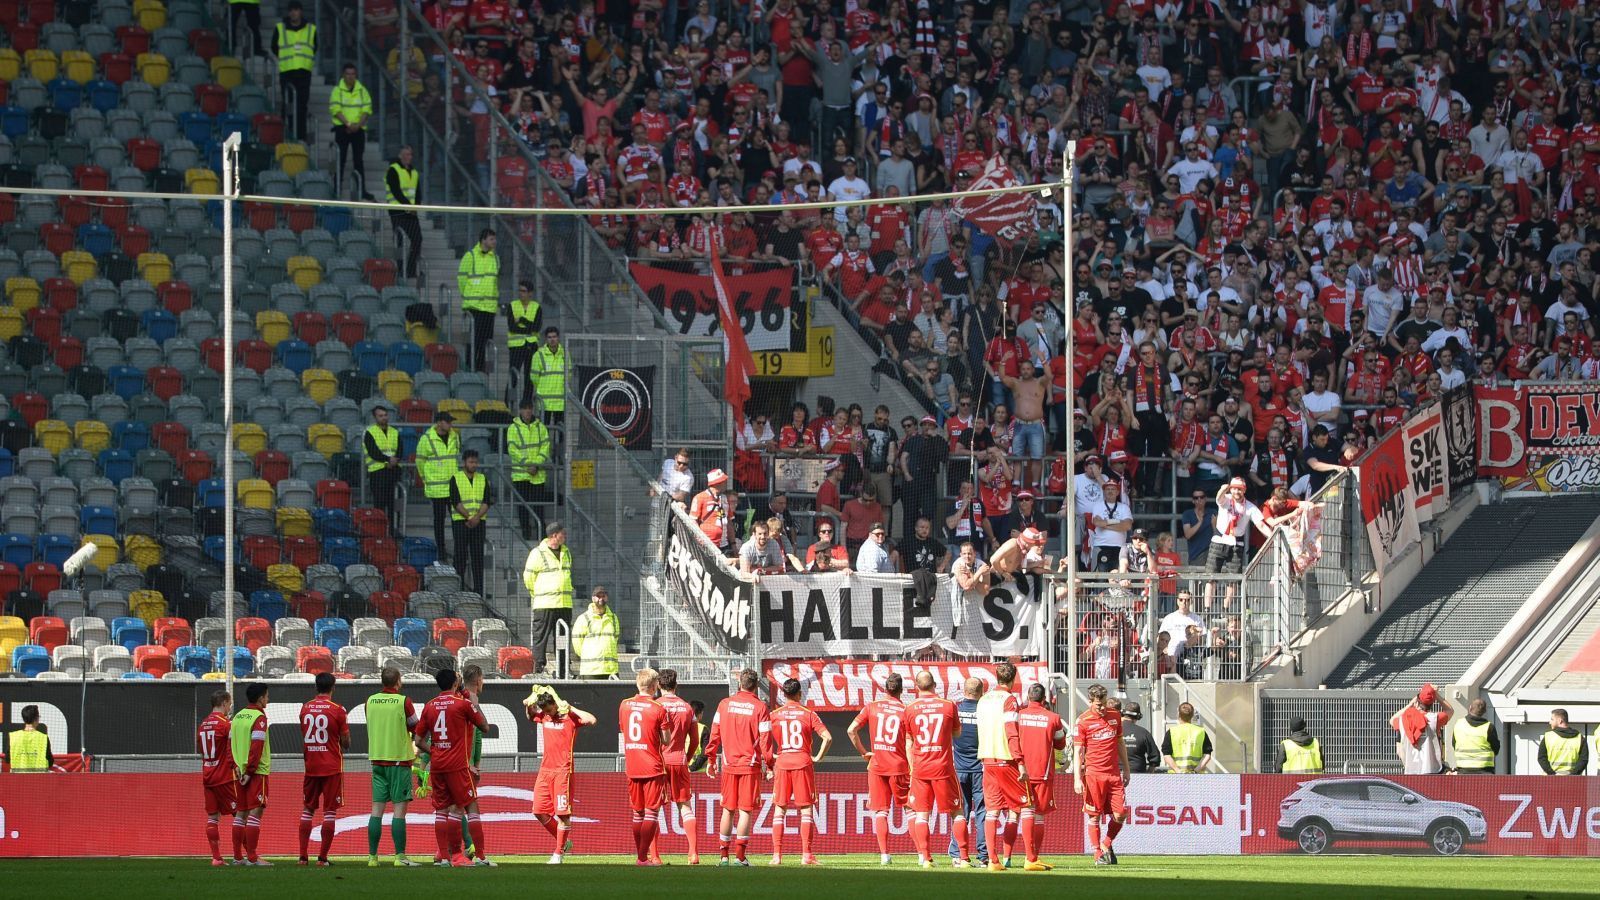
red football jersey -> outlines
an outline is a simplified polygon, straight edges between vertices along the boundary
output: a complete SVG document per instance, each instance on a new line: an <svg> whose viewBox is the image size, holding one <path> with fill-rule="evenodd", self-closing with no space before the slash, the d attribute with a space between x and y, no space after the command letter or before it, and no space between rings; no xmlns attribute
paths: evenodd
<svg viewBox="0 0 1600 900"><path fill-rule="evenodd" d="M571 769L573 764L572 754L577 730L583 726L577 715L569 711L564 715L550 716L536 712L529 719L539 728L543 743L543 752L541 762L541 770Z"/></svg>
<svg viewBox="0 0 1600 900"><path fill-rule="evenodd" d="M741 691L720 701L712 723L705 753L708 758L715 758L720 750L723 772L746 773L772 758L770 724L767 708L753 693Z"/></svg>
<svg viewBox="0 0 1600 900"><path fill-rule="evenodd" d="M663 693L658 701L667 713L667 747L664 753L665 765L684 766L697 749L698 730L692 705L675 694Z"/></svg>
<svg viewBox="0 0 1600 900"><path fill-rule="evenodd" d="M218 785L235 781L237 770L233 759L230 742L231 723L227 717L214 712L204 719L197 730L196 745L202 761L203 785Z"/></svg>
<svg viewBox="0 0 1600 900"><path fill-rule="evenodd" d="M346 710L340 705L325 697L315 697L303 704L299 717L304 745L304 773L309 776L324 776L342 773L343 769L341 738L349 734Z"/></svg>
<svg viewBox="0 0 1600 900"><path fill-rule="evenodd" d="M962 728L955 702L936 696L919 696L905 706L902 719L903 729L910 743L915 776L924 780L955 776L953 741Z"/></svg>
<svg viewBox="0 0 1600 900"><path fill-rule="evenodd" d="M1024 766L1031 780L1038 781L1047 780L1054 771L1054 751L1066 747L1066 733L1061 717L1041 704L1030 703L1018 712L1019 735L1022 747ZM1120 730L1120 716L1117 723Z"/></svg>
<svg viewBox="0 0 1600 900"><path fill-rule="evenodd" d="M468 768L475 727L488 731L488 724L476 703L454 692L447 692L436 697L425 704L415 731L419 736L427 735L431 739L430 758L430 772L435 773L463 770Z"/></svg>
<svg viewBox="0 0 1600 900"><path fill-rule="evenodd" d="M895 775L908 773L908 763L905 751L905 744L901 726L906 706L898 699L885 697L871 702L860 712L854 721L856 725L865 725L869 730L872 752L868 771L877 774Z"/></svg>
<svg viewBox="0 0 1600 900"><path fill-rule="evenodd" d="M1074 744L1083 762L1079 770L1087 774L1121 774L1119 750L1122 744L1121 714L1106 709L1099 714L1087 709L1076 721L1074 731Z"/></svg>
<svg viewBox="0 0 1600 900"><path fill-rule="evenodd" d="M619 709L619 728L623 736L626 775L630 778L650 778L664 774L663 749L663 734L668 728L667 710L653 698L640 694L623 701Z"/></svg>
<svg viewBox="0 0 1600 900"><path fill-rule="evenodd" d="M787 702L770 713L776 757L774 768L780 770L811 769L814 765L812 757L813 736L820 736L826 733L826 728L816 712L799 703Z"/></svg>

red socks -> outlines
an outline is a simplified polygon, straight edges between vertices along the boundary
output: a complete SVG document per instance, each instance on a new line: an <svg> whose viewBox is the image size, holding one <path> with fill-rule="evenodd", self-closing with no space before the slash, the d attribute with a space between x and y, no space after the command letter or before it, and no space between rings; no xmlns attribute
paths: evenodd
<svg viewBox="0 0 1600 900"><path fill-rule="evenodd" d="M998 840L998 814L991 814L985 817L984 826L986 845L989 849L991 863L1004 860Z"/></svg>
<svg viewBox="0 0 1600 900"><path fill-rule="evenodd" d="M888 855L889 821L887 812L874 812L874 828L880 855Z"/></svg>
<svg viewBox="0 0 1600 900"><path fill-rule="evenodd" d="M1019 826L1026 861L1031 862L1037 861L1036 826L1037 820L1031 810L1024 810Z"/></svg>
<svg viewBox="0 0 1600 900"><path fill-rule="evenodd" d="M468 828L478 859L487 859L486 854L483 825L479 813L473 812L467 815ZM330 827L325 824L325 828Z"/></svg>
<svg viewBox="0 0 1600 900"><path fill-rule="evenodd" d="M971 856L970 845L971 841L966 817L957 817L952 820L952 829L958 848L961 860L970 860Z"/></svg>
<svg viewBox="0 0 1600 900"><path fill-rule="evenodd" d="M450 816L444 812L435 812L434 828L438 850L441 858L448 860L454 855L452 851L452 834L458 834L455 824Z"/></svg>
<svg viewBox="0 0 1600 900"><path fill-rule="evenodd" d="M1106 841L1108 845L1115 840L1117 836L1122 829L1124 823L1113 818L1108 822Z"/></svg>
<svg viewBox="0 0 1600 900"><path fill-rule="evenodd" d="M692 859L698 859L697 838L697 821L695 816L684 816L682 822L687 840L688 850L688 856Z"/></svg>
<svg viewBox="0 0 1600 900"><path fill-rule="evenodd" d="M812 813L809 809L801 810L800 819L800 838L803 857L809 857L813 855L813 833L814 825Z"/></svg>
<svg viewBox="0 0 1600 900"><path fill-rule="evenodd" d="M234 817L231 833L233 856L233 860L243 860L244 835L247 821L242 813Z"/></svg>
<svg viewBox="0 0 1600 900"><path fill-rule="evenodd" d="M782 854L784 834L786 827L786 814L784 810L774 808L770 832L774 858L781 858Z"/></svg>
<svg viewBox="0 0 1600 900"><path fill-rule="evenodd" d="M565 853L565 848L569 838L570 832L569 828L556 824L554 835L556 843L556 853Z"/></svg>
<svg viewBox="0 0 1600 900"><path fill-rule="evenodd" d="M260 834L260 821L258 817L251 815L246 821L244 837L244 844L247 858L253 862L259 859L257 850Z"/></svg>
<svg viewBox="0 0 1600 900"><path fill-rule="evenodd" d="M632 816L632 828L636 850L637 861L644 862L648 860L648 843L645 837L645 830L644 817L642 811L634 810Z"/></svg>
<svg viewBox="0 0 1600 900"><path fill-rule="evenodd" d="M1089 816L1087 828L1091 845L1094 849L1095 855L1099 855L1101 844L1101 832L1099 816Z"/></svg>
<svg viewBox="0 0 1600 900"><path fill-rule="evenodd" d="M746 854L749 838L746 836L736 836L734 840L734 850L735 858L741 861L746 860Z"/></svg>
<svg viewBox="0 0 1600 900"><path fill-rule="evenodd" d="M318 856L319 861L327 861L336 829L336 821L334 812L325 809L320 835L321 845Z"/></svg>
<svg viewBox="0 0 1600 900"><path fill-rule="evenodd" d="M1015 819L1008 818L1005 824L1003 835L1004 849L1004 859L1009 860L1013 857L1018 835L1018 825Z"/></svg>
<svg viewBox="0 0 1600 900"><path fill-rule="evenodd" d="M302 862L307 860L309 839L313 826L313 810L303 810L301 814L298 833L299 839L299 858Z"/></svg>
<svg viewBox="0 0 1600 900"><path fill-rule="evenodd" d="M542 815L537 817L537 821L542 826L553 839L557 837L558 826L555 817ZM559 845L557 849L559 852Z"/></svg>
<svg viewBox="0 0 1600 900"><path fill-rule="evenodd" d="M211 852L213 860L219 861L222 859L220 851L220 840L218 822L215 816L208 818L205 828L205 832Z"/></svg>

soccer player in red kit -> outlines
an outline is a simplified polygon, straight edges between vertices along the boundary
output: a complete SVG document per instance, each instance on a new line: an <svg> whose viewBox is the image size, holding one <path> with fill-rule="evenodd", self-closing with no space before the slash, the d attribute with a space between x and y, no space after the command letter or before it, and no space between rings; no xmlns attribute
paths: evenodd
<svg viewBox="0 0 1600 900"><path fill-rule="evenodd" d="M1034 684L1027 689L1028 704L1018 712L1018 726L1025 770L1029 773L1030 806L1021 811L1019 829L1025 852L1024 871L1048 871L1053 867L1039 861L1039 853L1043 846L1046 815L1055 811L1052 776L1055 770L1055 752L1066 748L1066 731L1061 718L1044 704L1046 690L1042 684Z"/></svg>
<svg viewBox="0 0 1600 900"><path fill-rule="evenodd" d="M212 866L226 865L220 850L219 825L220 818L224 813L232 817L237 811L237 771L230 748L230 728L231 697L226 690L217 690L211 697L212 711L201 723L196 734L196 748L201 757L207 821L205 832L212 854Z"/></svg>
<svg viewBox="0 0 1600 900"><path fill-rule="evenodd" d="M336 677L324 671L316 676L316 695L302 706L299 717L304 747L303 805L299 829L299 865L308 864L308 847L315 813L320 803L323 812L318 859L318 866L329 866L328 856L335 831L337 811L342 804L343 753L349 746L350 738L346 710L331 699Z"/></svg>
<svg viewBox="0 0 1600 900"><path fill-rule="evenodd" d="M555 849L547 863L554 865L562 864L570 843L573 760L573 747L578 729L596 724L596 717L570 704L562 704L553 693L542 692L525 702L525 715L537 727L542 738L542 755L532 802L532 812L555 841Z"/></svg>
<svg viewBox="0 0 1600 900"><path fill-rule="evenodd" d="M667 801L677 806L688 843L688 865L698 865L698 850L697 821L690 784L688 763L699 750L699 731L696 714L690 703L677 696L678 674L674 669L664 669L659 672L658 680L660 689L658 701L667 713L667 744L663 758L666 780ZM659 861L659 855L652 849L652 858Z"/></svg>
<svg viewBox="0 0 1600 900"><path fill-rule="evenodd" d="M495 866L484 855L470 861L462 854L462 836L456 819L465 811L472 842L481 855L484 851L484 834L469 762L475 728L488 731L488 723L472 695L458 692L459 677L456 671L446 668L435 676L440 694L425 704L415 730L419 747L430 752L431 791L435 813L434 830L441 858L435 862L435 866Z"/></svg>
<svg viewBox="0 0 1600 900"><path fill-rule="evenodd" d="M1075 791L1084 798L1084 812L1088 819L1088 835L1095 848L1095 865L1117 865L1117 858L1113 850L1113 842L1127 818L1124 795L1130 772L1126 746L1122 739L1121 714L1105 706L1107 691L1098 683L1088 689L1089 709L1079 716L1074 728L1075 750L1072 767ZM1101 838L1101 820L1103 816L1110 816L1103 842Z"/></svg>
<svg viewBox="0 0 1600 900"><path fill-rule="evenodd" d="M729 849L732 844L737 866L749 866L746 854L754 813L759 809L761 769L772 760L770 725L767 707L756 694L758 675L747 668L740 673L737 692L719 702L708 737L705 751L708 762L708 773L714 777L721 771L720 866L730 866ZM737 811L737 829L733 826Z"/></svg>
<svg viewBox="0 0 1600 900"><path fill-rule="evenodd" d="M954 702L935 694L935 682L932 674L925 670L917 673L914 680L917 696L904 707L901 730L907 737L911 773L909 801L913 816L910 828L921 868L932 868L929 828L930 817L939 809L951 815L962 862L970 863L970 850L961 793L955 770L953 750L954 739L961 729L959 713Z"/></svg>
<svg viewBox="0 0 1600 900"><path fill-rule="evenodd" d="M893 805L905 806L909 787L909 770L901 721L906 707L899 699L903 688L902 676L892 672L885 679L884 690L887 696L869 702L847 728L847 735L859 754L868 761L869 811L873 814L875 834L880 851L880 865L889 865L893 862L888 847L890 811ZM860 738L859 731L864 727L869 728L871 739L870 751Z"/></svg>
<svg viewBox="0 0 1600 900"><path fill-rule="evenodd" d="M619 729L622 734L626 773L629 779L629 797L638 866L657 866L659 862L650 858L649 849L658 829L657 815L664 800L666 781L663 753L666 744L667 712L655 698L659 685L659 674L650 668L635 673L638 694L623 701L619 709Z"/></svg>
<svg viewBox="0 0 1600 900"><path fill-rule="evenodd" d="M978 756L983 765L983 788L987 814L984 824L991 871L1002 871L1009 866L1016 842L1018 814L1027 804L1026 771L1023 763L1018 724L1019 705L1013 689L1017 676L1015 664L1003 662L995 666L997 686L979 698L976 714L978 733Z"/></svg>
<svg viewBox="0 0 1600 900"><path fill-rule="evenodd" d="M801 683L791 677L781 684L785 702L770 713L775 752L773 782L773 802L777 810L772 819L771 834L773 845L772 866L781 865L783 837L789 811L799 809L802 865L815 865L817 861L814 854L814 813L817 797L815 782L815 763L825 756L832 743L831 735L817 714L800 702ZM813 736L821 738L815 757L811 752Z"/></svg>

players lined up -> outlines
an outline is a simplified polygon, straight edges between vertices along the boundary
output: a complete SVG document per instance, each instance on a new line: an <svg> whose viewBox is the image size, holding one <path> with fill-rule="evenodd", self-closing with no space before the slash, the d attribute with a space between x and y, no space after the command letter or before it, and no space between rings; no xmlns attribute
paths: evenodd
<svg viewBox="0 0 1600 900"><path fill-rule="evenodd" d="M931 673L917 673L914 698L903 703L901 676L887 676L885 696L868 704L849 726L846 736L868 764L868 803L883 865L890 865L889 824L892 808L910 806L912 839L921 868L932 868L930 821L941 811L951 815L958 867L972 867L975 821L956 769L956 741L976 744L988 812L982 831L991 871L1006 870L1020 838L1027 872L1051 868L1039 860L1045 817L1055 809L1051 777L1068 735L1061 719L1044 704L1044 686L1031 685L1025 706L1017 699L1015 666L1001 662L995 688L978 698L971 726L965 726L955 703L937 695ZM829 750L833 739L816 713L800 703L801 684L792 678L781 685L784 702L770 711L757 694L757 673L741 672L737 691L719 703L703 748L695 710L677 694L676 672L645 670L636 674L637 694L622 702L618 715L638 866L659 866L658 817L664 803L675 804L684 824L690 865L700 862L688 764L703 752L709 775L720 778L719 866L749 866L747 851L764 776L773 789L772 865L781 865L790 812L798 814L802 865L816 865L816 764ZM395 866L406 866L405 810L414 793L433 797L437 866L489 866L477 801L481 739L489 727L475 700L482 688L482 671L470 665L462 678L448 669L437 676L440 694L418 709L399 692L400 672L385 669L382 691L366 700L374 800L368 828L369 865L377 865L384 813L391 805ZM268 686L256 683L246 689L247 706L230 719L230 695L220 690L198 732L213 865L224 865L219 838L220 816L233 814L233 864L271 865L256 852L271 766L266 717ZM1089 708L1074 725L1073 786L1083 799L1097 864L1116 865L1113 843L1126 818L1123 792L1129 771L1119 715L1105 706L1105 690L1094 685ZM307 865L309 837L322 811L318 864L326 866L342 796L343 753L350 743L346 712L332 698L334 678L324 674L299 714L306 759L298 861ZM542 732L544 750L531 811L553 840L552 864L560 864L572 847L572 750L578 729L595 724L594 716L561 700L553 689L538 686L525 702L527 718Z"/></svg>

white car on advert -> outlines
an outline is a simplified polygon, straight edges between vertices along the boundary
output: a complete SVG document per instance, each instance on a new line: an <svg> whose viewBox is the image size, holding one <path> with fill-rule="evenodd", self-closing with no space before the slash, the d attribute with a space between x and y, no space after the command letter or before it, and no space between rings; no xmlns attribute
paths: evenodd
<svg viewBox="0 0 1600 900"><path fill-rule="evenodd" d="M1277 829L1280 838L1294 842L1307 854L1323 854L1338 841L1420 842L1429 845L1437 854L1448 856L1461 852L1467 844L1484 842L1488 836L1484 814L1476 807L1462 803L1431 799L1410 788L1379 777L1317 779L1301 783L1297 790L1282 801Z"/></svg>

